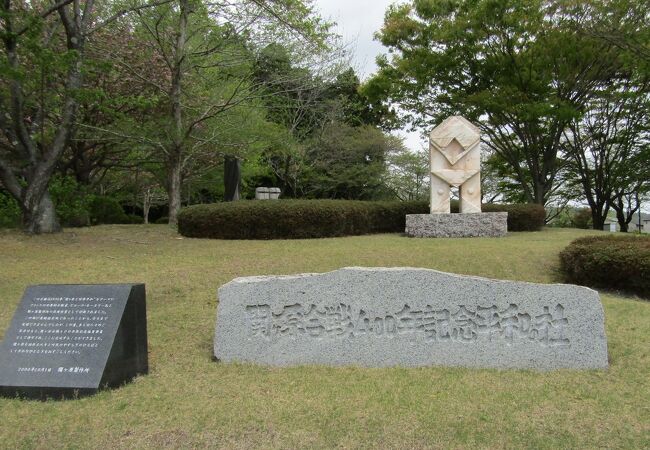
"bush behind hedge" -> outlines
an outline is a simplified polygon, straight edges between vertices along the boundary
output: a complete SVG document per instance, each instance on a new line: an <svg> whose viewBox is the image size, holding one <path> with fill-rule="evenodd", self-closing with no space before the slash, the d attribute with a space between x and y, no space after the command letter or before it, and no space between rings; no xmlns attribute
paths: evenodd
<svg viewBox="0 0 650 450"><path fill-rule="evenodd" d="M483 212L508 212L508 231L540 231L545 224L546 212L543 206L538 204L486 204L482 206Z"/></svg>
<svg viewBox="0 0 650 450"><path fill-rule="evenodd" d="M183 209L178 218L178 229L181 234L188 237L227 239L268 239L332 237L350 235L403 232L405 228L405 215L410 214L427 214L429 210L428 203L421 201L402 202L390 201L379 202L340 200L280 200L276 201L245 201L195 205ZM544 223L544 208L537 205L491 205L484 205L484 211L505 211L509 212L508 225L510 231L528 231L540 229ZM457 210L457 204L452 204L452 210Z"/></svg>
<svg viewBox="0 0 650 450"><path fill-rule="evenodd" d="M9 193L5 192L0 187L0 228L12 228L19 227L21 222L21 210L17 203Z"/></svg>
<svg viewBox="0 0 650 450"><path fill-rule="evenodd" d="M623 236L607 235L581 238L575 240L560 253L560 269L567 282L599 288L618 290L639 295L645 298L650 298L650 236L629 235Z"/></svg>
<svg viewBox="0 0 650 450"><path fill-rule="evenodd" d="M93 196L89 206L89 211L91 223L94 225L105 224L126 224L131 223L130 219L123 209L118 200L112 197L106 196Z"/></svg>

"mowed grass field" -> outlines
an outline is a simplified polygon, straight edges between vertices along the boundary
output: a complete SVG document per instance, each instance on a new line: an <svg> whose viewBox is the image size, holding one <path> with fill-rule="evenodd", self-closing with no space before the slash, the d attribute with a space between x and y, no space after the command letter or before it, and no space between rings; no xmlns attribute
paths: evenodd
<svg viewBox="0 0 650 450"><path fill-rule="evenodd" d="M574 238L596 232L571 230L548 230L532 233L512 233L500 239L411 239L395 234L309 240L273 241L219 241L182 238L166 226L125 225L70 230L58 235L29 237L16 232L0 231L0 337L5 333L26 285L41 283L103 283L146 282L147 294L150 374L120 388L79 400L39 402L0 398L0 448L451 448L520 448L543 449L572 448L650 448L650 302L601 292L605 310L610 362L608 371L561 371L551 372L480 370L454 368L382 369L313 367L279 368L217 363L211 360L218 287L238 276L328 271L346 266L414 266L488 277L546 283L557 281L558 252Z"/></svg>

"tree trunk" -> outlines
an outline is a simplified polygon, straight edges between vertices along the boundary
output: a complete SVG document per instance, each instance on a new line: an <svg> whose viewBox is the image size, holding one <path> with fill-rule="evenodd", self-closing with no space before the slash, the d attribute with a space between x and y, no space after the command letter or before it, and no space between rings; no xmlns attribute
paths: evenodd
<svg viewBox="0 0 650 450"><path fill-rule="evenodd" d="M186 51L188 19L191 8L188 0L180 0L179 5L179 20L175 45L170 95L171 105L171 115L173 131L172 140L172 147L168 155L167 170L167 187L169 207L169 226L177 226L179 213L181 205L181 168L184 151L184 133L183 116L181 100Z"/></svg>
<svg viewBox="0 0 650 450"><path fill-rule="evenodd" d="M615 204L612 205L614 210L616 211L616 216L619 226L621 232L628 232L628 223L625 212L623 203L621 198L618 198Z"/></svg>
<svg viewBox="0 0 650 450"><path fill-rule="evenodd" d="M597 212L592 211L592 229L597 230L603 230L605 222L605 218L604 218Z"/></svg>
<svg viewBox="0 0 650 450"><path fill-rule="evenodd" d="M604 225L606 220L609 208L602 205L595 204L591 206L592 226L593 230L603 230Z"/></svg>
<svg viewBox="0 0 650 450"><path fill-rule="evenodd" d="M626 216L622 207L617 209L616 210L616 215L620 230L620 232L628 232L628 222Z"/></svg>
<svg viewBox="0 0 650 450"><path fill-rule="evenodd" d="M290 166L292 158L291 155L287 155L284 161L283 174L282 181L281 179L282 184L281 191L283 196L289 197L290 196L294 198L296 197L295 192L292 188L290 178Z"/></svg>
<svg viewBox="0 0 650 450"><path fill-rule="evenodd" d="M224 163L224 201L228 202L240 200L240 191L241 171L239 159L231 156L226 156Z"/></svg>
<svg viewBox="0 0 650 450"><path fill-rule="evenodd" d="M150 210L151 204L151 190L147 189L144 194L143 203L143 214L144 224L148 224L149 223L149 219L148 218Z"/></svg>
<svg viewBox="0 0 650 450"><path fill-rule="evenodd" d="M31 234L53 233L61 231L61 227L58 221L54 205L47 191L45 193L36 207L23 210L23 228L26 233Z"/></svg>
<svg viewBox="0 0 650 450"><path fill-rule="evenodd" d="M167 189L169 206L169 226L177 226L178 222L178 216L181 206L181 165L179 160L169 161L167 169L168 175Z"/></svg>
<svg viewBox="0 0 650 450"><path fill-rule="evenodd" d="M534 184L535 191L534 192L534 199L533 203L538 204L545 206L546 202L546 197L547 193L548 193L544 182L540 181L535 181Z"/></svg>
<svg viewBox="0 0 650 450"><path fill-rule="evenodd" d="M621 232L629 232L629 224L632 220L635 212L640 213L638 200L635 207L632 206L633 197L634 193L624 194L626 193L621 193L612 201L611 206L616 212L617 221L618 221Z"/></svg>

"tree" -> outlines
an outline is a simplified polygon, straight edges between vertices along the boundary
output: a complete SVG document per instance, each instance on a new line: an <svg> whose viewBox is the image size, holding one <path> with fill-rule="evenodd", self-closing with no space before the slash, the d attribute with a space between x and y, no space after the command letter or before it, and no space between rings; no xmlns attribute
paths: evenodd
<svg viewBox="0 0 650 450"><path fill-rule="evenodd" d="M388 170L385 180L387 186L394 194L399 199L403 201L418 200L427 200L429 192L429 178L430 174L429 157L429 151L424 148L415 153L406 148L400 140L393 137L394 143L387 156Z"/></svg>
<svg viewBox="0 0 650 450"><path fill-rule="evenodd" d="M156 142L151 148L162 156L167 175L166 185L169 201L169 224L176 225L181 203L181 193L184 168L197 161L197 153L207 156L220 143L220 128L224 116L231 113L233 109L251 104L259 98L260 88L252 81L251 48L274 29L275 34L293 35L312 47L322 43L328 26L314 15L310 7L300 0L286 0L270 2L259 0L245 0L229 3L204 3L197 0L176 0L173 4L140 13L140 25L151 43L153 51L164 60L168 76L164 84L156 86L164 97L162 102L167 105L167 115L160 123L168 132L164 138L149 139ZM216 153L220 160L225 155Z"/></svg>
<svg viewBox="0 0 650 450"><path fill-rule="evenodd" d="M371 104L369 99L360 91L361 85L358 77L352 68L348 69L338 74L335 79L328 84L324 95L328 100L338 103L337 107L339 111L339 120L351 126L359 126L363 125L380 126L382 122L387 120L390 115L389 111L385 109L380 109Z"/></svg>
<svg viewBox="0 0 650 450"><path fill-rule="evenodd" d="M591 20L591 16L580 16L581 11L558 7L560 3L541 0L462 0L454 2L435 2L415 0L410 3L389 8L384 25L378 36L383 44L389 48L392 56L378 58L379 71L363 88L369 97L386 105L399 104L405 121L415 126L430 126L453 114L460 114L480 124L486 146L509 165L526 201L545 205L553 193L561 164L558 154L561 148L562 133L571 120L581 116L585 103L592 97L596 83L619 76L621 63L619 50L612 44L579 32L568 25L569 19Z"/></svg>
<svg viewBox="0 0 650 450"><path fill-rule="evenodd" d="M95 187L104 180L110 170L132 170L137 172L140 165L150 166L148 156L127 135L126 131L137 130L149 117L160 113L154 109L158 106L159 93L151 85L160 83L165 74L163 62L147 51L146 41L135 33L132 21L122 20L100 29L87 38L83 89L78 95L78 112L72 138L58 165L57 171L74 176L80 184Z"/></svg>
<svg viewBox="0 0 650 450"><path fill-rule="evenodd" d="M312 61L309 65L301 64L293 60L290 51L284 45L272 44L263 49L256 62L256 80L263 84L267 93L263 100L268 112L268 119L286 130L286 139L269 143L262 156L273 172L272 180L281 187L283 195L295 197L300 196L334 198L358 198L365 195L351 185L363 184L362 178L371 186L367 195L374 198L378 195L376 174L368 167L379 168L375 165L359 164L364 154L374 161L385 160L385 150L392 145L389 138L374 130L381 121L381 110L372 108L367 99L359 92L360 82L353 69L349 68L336 52L329 59ZM380 159L372 146L362 144L356 149L351 143L359 136L365 136L374 143L379 143L382 154ZM339 174L346 174L350 179L350 185L340 179ZM342 160L349 163L351 167L341 165ZM337 160L332 162L332 155L336 155Z"/></svg>
<svg viewBox="0 0 650 450"><path fill-rule="evenodd" d="M621 231L627 231L634 213L640 210L640 200L650 189L648 177L650 158L648 146L650 67L650 11L644 3L631 0L591 0L572 7L593 20L571 20L569 25L583 34L614 46L621 52L626 74L623 81L608 80L600 89L595 101L590 104L585 118L579 123L572 125L568 145L574 172L578 175L591 208L594 228L600 229L609 208L614 209Z"/></svg>
<svg viewBox="0 0 650 450"><path fill-rule="evenodd" d="M396 140L387 138L380 130L368 125L355 127L336 122L326 127L322 135L308 146L306 157L309 162L309 172L305 177L305 192L308 197L319 198L370 200L386 197L386 188L384 182L387 170L386 157L389 151L394 151Z"/></svg>
<svg viewBox="0 0 650 450"><path fill-rule="evenodd" d="M570 163L568 169L581 186L583 195L591 209L593 229L602 229L610 208L615 208L622 229L627 229L626 216L623 211L624 203L630 205L650 172L650 167L647 156L648 139L650 130L648 83L631 79L621 83L611 84L603 89L597 98L589 102L587 111L582 118L572 121L565 133L565 152Z"/></svg>
<svg viewBox="0 0 650 450"><path fill-rule="evenodd" d="M647 181L645 183L641 183L633 187L633 190L627 191L622 190L617 193L612 200L611 205L616 212L616 216L621 232L629 232L629 225L634 217L634 213L640 213L641 202L640 201L640 197L650 191Z"/></svg>
<svg viewBox="0 0 650 450"><path fill-rule="evenodd" d="M285 139L271 141L263 153L263 158L271 169L284 196L296 197L304 193L298 183L307 163L305 153L307 141L322 133L327 124L339 119L338 115L342 114L342 106L339 100L339 94L335 89L336 83L330 80L340 69L334 54L333 60L318 61L311 65L297 65L293 59L289 48L279 44L270 44L261 51L255 62L255 79L264 90L262 101L266 108L268 120L284 129Z"/></svg>
<svg viewBox="0 0 650 450"><path fill-rule="evenodd" d="M100 13L92 0L84 2L65 0L50 3L38 2L15 3L5 0L0 5L1 35L3 55L0 65L3 81L0 87L0 128L2 132L0 139L0 178L5 188L17 201L22 211L23 230L29 233L47 233L61 230L54 207L48 192L49 181L74 132L74 126L79 104L78 95L82 87L88 35L105 25L112 22L130 11L145 8L149 4L140 4L114 12L107 8Z"/></svg>
<svg viewBox="0 0 650 450"><path fill-rule="evenodd" d="M0 126L3 132L2 149L0 156L0 178L7 191L17 200L22 212L24 230L29 233L47 233L61 230L53 204L47 190L48 184L57 162L68 142L77 109L77 103L74 97L76 91L81 87L83 55L86 35L91 24L92 4L84 10L76 3L36 9L36 5L16 5L6 1L1 4L3 55L1 70L4 80L0 97ZM58 83L62 85L60 98L46 98L42 88ZM38 73L40 77L29 77L30 72ZM58 13L60 22L52 17L54 13ZM62 48L64 54L55 55ZM55 67L60 70L49 72ZM51 106L50 101L57 103ZM63 33L59 28L62 24Z"/></svg>

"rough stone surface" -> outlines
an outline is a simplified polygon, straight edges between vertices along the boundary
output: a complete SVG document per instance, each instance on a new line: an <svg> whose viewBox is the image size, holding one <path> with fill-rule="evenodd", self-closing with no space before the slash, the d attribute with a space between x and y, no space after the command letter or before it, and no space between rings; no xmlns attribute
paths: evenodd
<svg viewBox="0 0 650 450"><path fill-rule="evenodd" d="M494 280L414 268L344 268L330 273L238 278L220 287L214 348L214 354L221 361L251 362L277 366L313 364L379 367L392 366L453 366L495 368L529 368L541 370L606 368L608 364L603 310L597 291L572 285L550 285Z"/></svg>
<svg viewBox="0 0 650 450"><path fill-rule="evenodd" d="M408 236L415 237L494 237L505 236L507 233L507 212L492 212L490 213L481 213L463 214L459 213L449 214L416 214L406 215L406 223L405 232Z"/></svg>

